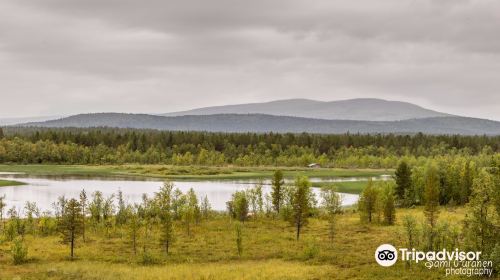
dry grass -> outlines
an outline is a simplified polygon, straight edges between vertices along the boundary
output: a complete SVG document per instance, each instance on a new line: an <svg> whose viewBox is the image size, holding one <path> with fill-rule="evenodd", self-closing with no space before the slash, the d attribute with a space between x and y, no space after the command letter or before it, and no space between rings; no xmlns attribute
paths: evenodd
<svg viewBox="0 0 500 280"><path fill-rule="evenodd" d="M150 239L148 245L150 251L160 260L160 264L149 266L142 266L139 261L140 257L134 255L126 234L118 230L114 231L111 238L107 238L102 234L90 234L90 241L84 244L80 243L76 250L77 260L67 261L68 247L60 243L57 236L35 238L27 235L26 241L29 248L29 262L19 266L13 266L9 254L10 242L0 243L0 279L445 279L444 272L439 270L429 270L420 265L409 268L399 262L393 267L385 268L378 265L374 259L374 251L381 243L389 243L397 246L404 245L400 224L393 226L366 225L360 224L358 215L354 212L341 215L338 227L338 234L333 242L329 241L326 221L312 218L300 242L295 241L293 229L287 223L270 219L262 219L245 223L244 228L244 252L240 259L237 255L235 242L234 225L225 217L219 217L195 227L194 236L188 237L181 226L177 226L177 239L169 256L160 251L157 242ZM459 208L452 212L443 209L440 218L459 224L463 216L463 209ZM410 213L422 219L421 209L405 209L398 212L398 217ZM145 242L141 239L140 247Z"/></svg>

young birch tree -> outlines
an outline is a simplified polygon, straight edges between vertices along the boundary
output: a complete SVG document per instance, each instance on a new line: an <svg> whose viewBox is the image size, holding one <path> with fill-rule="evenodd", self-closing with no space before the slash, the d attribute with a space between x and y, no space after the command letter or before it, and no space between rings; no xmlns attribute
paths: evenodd
<svg viewBox="0 0 500 280"><path fill-rule="evenodd" d="M328 222L328 225L330 241L332 243L336 232L337 216L341 211L341 198L339 194L333 189L322 189L321 196L323 200L322 202Z"/></svg>

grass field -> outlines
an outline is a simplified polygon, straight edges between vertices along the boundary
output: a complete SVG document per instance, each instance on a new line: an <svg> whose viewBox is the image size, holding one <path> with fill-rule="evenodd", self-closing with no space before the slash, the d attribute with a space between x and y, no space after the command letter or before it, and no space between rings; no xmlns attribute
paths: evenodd
<svg viewBox="0 0 500 280"><path fill-rule="evenodd" d="M23 184L25 183L16 181L10 180L4 180L0 179L0 187L11 186L25 185Z"/></svg>
<svg viewBox="0 0 500 280"><path fill-rule="evenodd" d="M350 210L340 216L335 239L330 243L326 221L317 218L311 219L299 242L295 240L294 230L288 223L270 218L261 218L255 221L248 221L243 226L243 255L238 257L235 242L234 225L227 216L220 216L204 222L195 227L193 235L189 238L179 223L176 227L176 239L168 256L161 251L157 239L139 240L139 249L146 241L149 252L156 256L158 264L147 266L140 265L140 256L134 256L131 244L125 232L118 230L111 231L109 238L102 234L97 235L88 229L89 240L84 244L79 239L76 250L76 260L68 261L69 247L60 243L58 236L38 237L27 236L29 263L13 266L9 252L11 242L0 242L0 279L179 279L389 279L455 279L451 277L445 277L444 271L435 269L430 270L421 265L408 266L400 262L391 267L381 267L374 260L375 249L383 243L404 246L404 240L400 221L402 215L410 213L423 220L422 208L398 210L396 226L368 225L360 224L358 214ZM462 207L451 211L442 208L440 219L459 224L464 216Z"/></svg>
<svg viewBox="0 0 500 280"><path fill-rule="evenodd" d="M261 179L270 178L277 167L218 167L196 166L143 165L103 165L99 166L81 165L0 165L0 172L22 172L34 175L71 175L94 176L140 176L160 178L185 179L256 179ZM300 175L311 177L367 177L376 176L384 174L392 174L394 170L364 169L342 169L320 168L315 169L282 167L285 177L289 178L293 178Z"/></svg>

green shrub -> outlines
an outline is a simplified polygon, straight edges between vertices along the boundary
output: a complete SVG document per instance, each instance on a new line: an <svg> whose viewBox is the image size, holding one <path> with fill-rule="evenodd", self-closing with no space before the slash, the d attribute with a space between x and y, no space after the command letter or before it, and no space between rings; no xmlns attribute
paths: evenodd
<svg viewBox="0 0 500 280"><path fill-rule="evenodd" d="M309 242L303 251L303 258L307 260L312 259L319 255L320 249L318 245L314 242Z"/></svg>
<svg viewBox="0 0 500 280"><path fill-rule="evenodd" d="M13 243L11 249L11 253L14 265L18 265L26 262L28 253L28 249L21 238L16 238Z"/></svg>
<svg viewBox="0 0 500 280"><path fill-rule="evenodd" d="M161 264L162 262L160 258L152 253L148 251L145 251L141 256L140 263L143 265L154 265Z"/></svg>

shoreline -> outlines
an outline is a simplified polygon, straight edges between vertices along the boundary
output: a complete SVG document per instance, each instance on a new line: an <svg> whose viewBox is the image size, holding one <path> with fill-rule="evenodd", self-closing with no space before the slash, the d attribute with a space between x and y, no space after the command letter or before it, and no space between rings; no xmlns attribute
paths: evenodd
<svg viewBox="0 0 500 280"><path fill-rule="evenodd" d="M306 176L312 178L361 177L373 177L383 175L391 175L394 171L390 169L352 169L330 168L315 168L315 169L296 167L241 167L227 166L223 167L207 166L183 166L161 165L49 165L18 165L0 164L0 172L18 172L36 176L95 176L149 178L164 179L189 180L226 180L249 179L270 179L274 171L278 169L283 171L285 178L289 179L299 176Z"/></svg>

